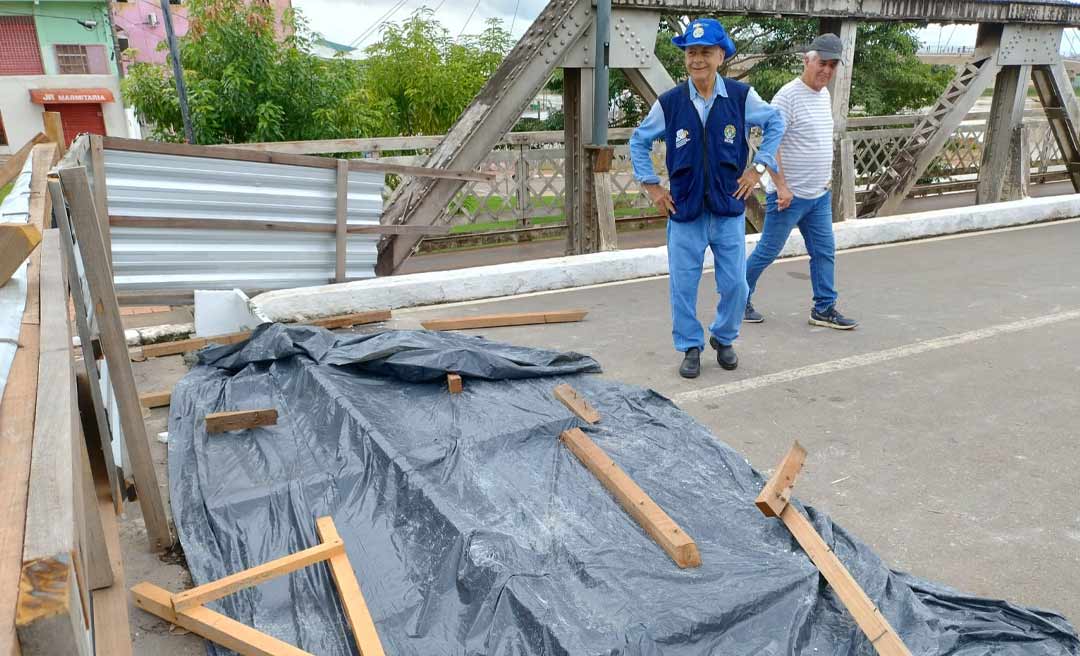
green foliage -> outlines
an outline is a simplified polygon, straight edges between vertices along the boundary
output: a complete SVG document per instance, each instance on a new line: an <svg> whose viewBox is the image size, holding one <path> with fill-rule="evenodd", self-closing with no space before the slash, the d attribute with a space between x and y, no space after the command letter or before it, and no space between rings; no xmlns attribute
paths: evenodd
<svg viewBox="0 0 1080 656"><path fill-rule="evenodd" d="M393 121L399 134L440 134L449 130L461 113L496 69L513 44L509 34L498 19L489 19L486 28L480 35L464 37L455 42L433 16L431 9L424 8L416 12L402 25L387 25L380 41L367 48L363 69L366 86L375 97L388 100L393 108Z"/></svg>
<svg viewBox="0 0 1080 656"><path fill-rule="evenodd" d="M281 19L279 28L270 5L239 0L192 0L188 5L189 33L178 41L197 143L239 143L255 141L300 140L385 135L393 126L387 119L389 106L363 88L357 63L342 59L326 60L310 55L313 35L299 15L289 10ZM182 120L170 62L167 67L135 63L123 83L124 96L153 128L153 137L170 141L182 141Z"/></svg>
<svg viewBox="0 0 1080 656"><path fill-rule="evenodd" d="M871 115L884 115L919 109L934 102L954 75L950 67L926 65L917 59L918 41L915 35L916 25L901 23L860 23L858 27L851 95L851 107L860 113ZM817 23L813 21L798 19L749 17L724 15L719 17L735 44L738 55L724 65L723 74L738 79L747 79L764 98L770 99L781 86L802 73L801 49L817 35ZM671 28L678 20L674 17L666 17L662 26L669 30L658 35L657 56L676 80L686 78L681 50L670 44ZM748 57L754 64L748 67Z"/></svg>

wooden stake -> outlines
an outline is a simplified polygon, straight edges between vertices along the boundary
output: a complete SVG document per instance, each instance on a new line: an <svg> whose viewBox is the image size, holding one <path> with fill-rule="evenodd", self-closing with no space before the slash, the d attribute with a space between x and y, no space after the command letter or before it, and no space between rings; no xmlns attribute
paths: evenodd
<svg viewBox="0 0 1080 656"><path fill-rule="evenodd" d="M460 394L463 390L463 383L460 375L451 373L447 375L447 380L449 392L452 394Z"/></svg>
<svg viewBox="0 0 1080 656"><path fill-rule="evenodd" d="M205 417L207 433L215 433L252 428L261 426L276 425L278 417L277 410L272 408L264 409L212 413Z"/></svg>
<svg viewBox="0 0 1080 656"><path fill-rule="evenodd" d="M910 652L886 619L806 517L789 503L793 485L805 459L806 451L796 441L773 476L768 481L755 503L765 516L778 516L807 554L851 614L859 627L881 656L910 656Z"/></svg>
<svg viewBox="0 0 1080 656"><path fill-rule="evenodd" d="M454 330L552 323L571 322L581 321L587 314L587 310L565 310L567 311L515 313L487 315L446 319L437 319L424 321L420 324L427 330Z"/></svg>
<svg viewBox="0 0 1080 656"><path fill-rule="evenodd" d="M561 439L574 454L597 478L622 506L681 568L697 567L701 565L701 557L694 541L615 463L580 429L575 428L562 432Z"/></svg>
<svg viewBox="0 0 1080 656"><path fill-rule="evenodd" d="M597 423L601 417L600 413L582 396L568 384L562 384L554 388L553 393L555 397L559 400L578 417L591 424Z"/></svg>
<svg viewBox="0 0 1080 656"><path fill-rule="evenodd" d="M171 401L171 391L165 391L159 392L148 393L140 395L140 402L144 408L152 408L169 406Z"/></svg>

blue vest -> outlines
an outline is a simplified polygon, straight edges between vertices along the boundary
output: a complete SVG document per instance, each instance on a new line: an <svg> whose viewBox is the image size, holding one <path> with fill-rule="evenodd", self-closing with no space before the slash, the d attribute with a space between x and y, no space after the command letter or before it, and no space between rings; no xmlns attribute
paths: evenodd
<svg viewBox="0 0 1080 656"><path fill-rule="evenodd" d="M666 160L671 192L677 212L669 219L681 222L693 221L705 210L722 217L737 217L745 211L745 204L731 195L738 189L737 181L745 169L749 153L745 130L745 102L751 86L728 78L721 78L728 94L727 98L717 95L707 117L704 127L690 96L689 82L683 83L660 96L659 101L664 113L665 125Z"/></svg>

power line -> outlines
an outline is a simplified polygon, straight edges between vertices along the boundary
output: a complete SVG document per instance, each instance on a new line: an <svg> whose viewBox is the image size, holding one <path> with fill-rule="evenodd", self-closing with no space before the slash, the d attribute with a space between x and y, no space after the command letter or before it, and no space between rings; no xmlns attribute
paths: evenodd
<svg viewBox="0 0 1080 656"><path fill-rule="evenodd" d="M477 10L481 0L477 0L465 23L462 28L462 29L457 38L459 40L465 32L472 18Z"/></svg>
<svg viewBox="0 0 1080 656"><path fill-rule="evenodd" d="M400 0L373 23L374 24L349 44L350 47L356 47L365 40L371 36L380 26L384 24L389 17L403 6L409 0Z"/></svg>
<svg viewBox="0 0 1080 656"><path fill-rule="evenodd" d="M520 5L521 0L517 0L513 17L510 28L510 33L512 36L516 20L516 19Z"/></svg>

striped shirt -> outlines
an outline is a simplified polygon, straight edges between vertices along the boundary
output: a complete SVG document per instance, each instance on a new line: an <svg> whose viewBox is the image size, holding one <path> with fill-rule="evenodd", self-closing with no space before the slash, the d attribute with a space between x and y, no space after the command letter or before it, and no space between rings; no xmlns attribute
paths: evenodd
<svg viewBox="0 0 1080 656"><path fill-rule="evenodd" d="M788 186L795 197L803 199L816 199L829 190L833 161L833 122L831 98L827 87L817 93L805 84L799 77L782 86L770 103L783 115L787 128L779 148L781 169ZM766 173L765 186L767 193L775 193L776 187Z"/></svg>

